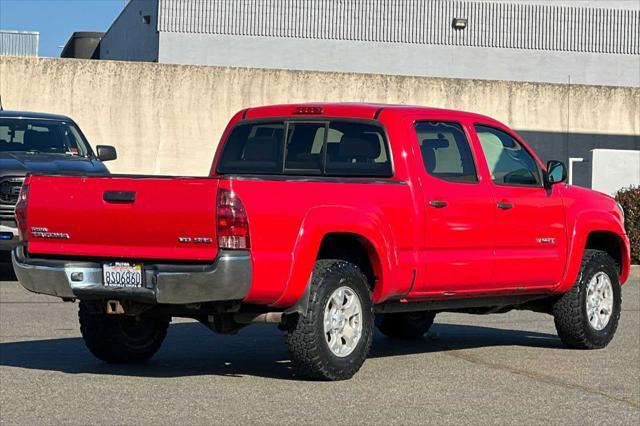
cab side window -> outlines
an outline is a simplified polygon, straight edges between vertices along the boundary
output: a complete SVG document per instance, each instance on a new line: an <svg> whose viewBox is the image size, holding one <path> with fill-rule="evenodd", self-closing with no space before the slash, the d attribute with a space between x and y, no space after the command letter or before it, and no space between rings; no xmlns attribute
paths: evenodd
<svg viewBox="0 0 640 426"><path fill-rule="evenodd" d="M506 132L490 127L476 124L475 129L482 147L492 179L497 185L541 186L541 172L536 162L529 152L516 140Z"/></svg>
<svg viewBox="0 0 640 426"><path fill-rule="evenodd" d="M432 121L425 121L415 123L415 128L425 169L432 176L448 181L466 183L477 183L478 179L475 165L469 144L461 125L457 123Z"/></svg>

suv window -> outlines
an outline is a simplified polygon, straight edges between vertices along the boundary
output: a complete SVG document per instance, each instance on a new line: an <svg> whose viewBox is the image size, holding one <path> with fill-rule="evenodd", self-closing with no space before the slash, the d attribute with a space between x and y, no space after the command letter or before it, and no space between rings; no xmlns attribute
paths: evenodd
<svg viewBox="0 0 640 426"><path fill-rule="evenodd" d="M236 126L225 143L216 171L223 174L239 173L252 174L292 174L338 176L392 176L392 168L383 129L377 125L359 122L339 120L298 121L246 123Z"/></svg>
<svg viewBox="0 0 640 426"><path fill-rule="evenodd" d="M22 118L0 118L0 152L36 152L71 155L87 156L89 152L86 143L75 126L68 122L53 120L42 120Z"/></svg>
<svg viewBox="0 0 640 426"><path fill-rule="evenodd" d="M478 182L477 172L469 144L461 125L457 123L447 122L430 121L426 122L416 122L415 128L425 169L431 175L441 179L455 182L470 183Z"/></svg>
<svg viewBox="0 0 640 426"><path fill-rule="evenodd" d="M506 132L490 127L476 124L475 129L482 147L492 179L496 184L503 185L516 185L537 186L541 186L541 177L540 170L536 162L529 152L515 139Z"/></svg>

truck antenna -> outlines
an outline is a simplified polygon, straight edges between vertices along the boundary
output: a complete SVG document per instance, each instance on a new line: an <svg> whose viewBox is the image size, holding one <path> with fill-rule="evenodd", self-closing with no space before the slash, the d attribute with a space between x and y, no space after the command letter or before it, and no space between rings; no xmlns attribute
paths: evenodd
<svg viewBox="0 0 640 426"><path fill-rule="evenodd" d="M565 152L565 158L569 158L569 145L571 136L570 133L571 103L571 91L572 87L571 74L568 75L567 96L567 109L566 124L567 128L566 129Z"/></svg>

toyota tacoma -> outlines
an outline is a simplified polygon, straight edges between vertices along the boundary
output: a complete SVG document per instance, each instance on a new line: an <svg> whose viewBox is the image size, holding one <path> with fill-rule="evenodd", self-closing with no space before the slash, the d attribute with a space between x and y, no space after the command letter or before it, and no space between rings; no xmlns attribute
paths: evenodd
<svg viewBox="0 0 640 426"><path fill-rule="evenodd" d="M16 275L27 290L79 302L80 331L90 352L109 363L141 362L151 357L160 347L172 317L190 317L219 333L234 333L247 324L259 322L276 323L283 332L293 363L301 375L330 381L350 378L363 364L371 346L374 327L390 338L418 338L427 332L438 312L499 313L520 309L552 314L560 340L569 348L593 349L605 347L615 334L621 311L621 286L630 274L630 255L622 208L609 196L565 183L566 171L562 161L543 163L518 135L500 122L478 114L423 107L365 104L268 105L238 112L224 132L208 177L110 176L59 176L35 173L25 179L16 209L21 243L12 254Z"/></svg>

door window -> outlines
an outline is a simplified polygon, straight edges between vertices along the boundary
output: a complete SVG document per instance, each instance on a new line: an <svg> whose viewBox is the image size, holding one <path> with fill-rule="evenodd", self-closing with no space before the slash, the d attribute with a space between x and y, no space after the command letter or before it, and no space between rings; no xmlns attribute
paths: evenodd
<svg viewBox="0 0 640 426"><path fill-rule="evenodd" d="M508 185L541 186L541 175L540 170L536 162L529 152L515 139L506 132L490 127L476 124L475 128L483 150L492 179L497 185Z"/></svg>
<svg viewBox="0 0 640 426"><path fill-rule="evenodd" d="M478 182L476 169L469 144L461 125L457 123L431 121L415 123L415 128L425 169L431 175L441 179L455 182L472 183Z"/></svg>

